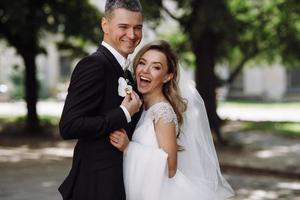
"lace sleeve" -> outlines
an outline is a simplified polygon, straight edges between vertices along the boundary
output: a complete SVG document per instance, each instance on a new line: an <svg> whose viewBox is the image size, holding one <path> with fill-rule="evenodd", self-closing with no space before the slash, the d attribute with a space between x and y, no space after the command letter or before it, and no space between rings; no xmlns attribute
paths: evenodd
<svg viewBox="0 0 300 200"><path fill-rule="evenodd" d="M174 122L176 126L176 132L178 132L178 126L177 117L172 107L169 103L161 102L162 103L158 103L152 107L154 108L150 110L150 116L156 124L159 120L161 120L165 123L167 123Z"/></svg>

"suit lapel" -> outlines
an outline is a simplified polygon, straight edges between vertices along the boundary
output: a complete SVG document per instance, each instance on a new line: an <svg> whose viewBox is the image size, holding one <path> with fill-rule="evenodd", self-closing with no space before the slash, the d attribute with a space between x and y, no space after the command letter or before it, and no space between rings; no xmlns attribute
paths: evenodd
<svg viewBox="0 0 300 200"><path fill-rule="evenodd" d="M124 72L122 68L116 59L113 55L107 48L102 45L100 45L97 51L100 52L102 52L112 65L119 77L122 76L124 76Z"/></svg>
<svg viewBox="0 0 300 200"><path fill-rule="evenodd" d="M126 78L129 82L130 85L135 86L133 78L131 72L127 69L124 73L124 78Z"/></svg>
<svg viewBox="0 0 300 200"><path fill-rule="evenodd" d="M133 89L140 97L141 99L142 97L142 96L138 91L136 82L133 77L131 71L127 70L125 72L125 78L129 80L130 85L134 86L133 87Z"/></svg>
<svg viewBox="0 0 300 200"><path fill-rule="evenodd" d="M97 52L101 52L109 61L119 77L121 77L121 76L128 79L132 85L134 90L135 91L136 91L139 96L142 97L142 95L138 92L136 83L135 82L130 71L128 70L125 71L125 74L122 68L116 59L110 51L102 45L100 45L97 51ZM141 108L140 111L133 116L132 117L132 122L129 123L125 128L130 139L131 139L135 126L137 123L140 117L142 110Z"/></svg>

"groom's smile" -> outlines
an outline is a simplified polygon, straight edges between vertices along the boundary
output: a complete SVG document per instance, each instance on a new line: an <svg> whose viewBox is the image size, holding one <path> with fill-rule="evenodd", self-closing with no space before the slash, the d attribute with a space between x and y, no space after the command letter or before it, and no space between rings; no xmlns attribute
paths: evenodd
<svg viewBox="0 0 300 200"><path fill-rule="evenodd" d="M142 14L139 12L130 11L125 9L119 8L120 9L115 9L111 15L107 17L102 19L102 27L104 34L104 41L111 45L114 48L123 56L126 58L129 54L133 53L136 47L140 42L142 38L142 29L143 25L142 24L143 21Z"/></svg>

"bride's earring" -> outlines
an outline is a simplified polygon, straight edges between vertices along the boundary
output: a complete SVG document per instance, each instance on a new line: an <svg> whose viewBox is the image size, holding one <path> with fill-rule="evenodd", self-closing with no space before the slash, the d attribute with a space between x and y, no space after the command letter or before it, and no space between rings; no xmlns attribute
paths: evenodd
<svg viewBox="0 0 300 200"><path fill-rule="evenodd" d="M163 82L163 83L167 83L169 81L173 78L173 75L171 73Z"/></svg>
<svg viewBox="0 0 300 200"><path fill-rule="evenodd" d="M171 79L167 78L162 82L164 83L166 83Z"/></svg>

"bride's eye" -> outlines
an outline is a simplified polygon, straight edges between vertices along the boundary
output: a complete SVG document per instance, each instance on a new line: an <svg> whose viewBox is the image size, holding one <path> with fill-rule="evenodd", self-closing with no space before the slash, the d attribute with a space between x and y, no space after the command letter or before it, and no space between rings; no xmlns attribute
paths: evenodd
<svg viewBox="0 0 300 200"><path fill-rule="evenodd" d="M154 66L152 67L156 70L160 70L162 68L159 66Z"/></svg>
<svg viewBox="0 0 300 200"><path fill-rule="evenodd" d="M144 65L146 64L142 61L140 61L139 60L138 65Z"/></svg>

